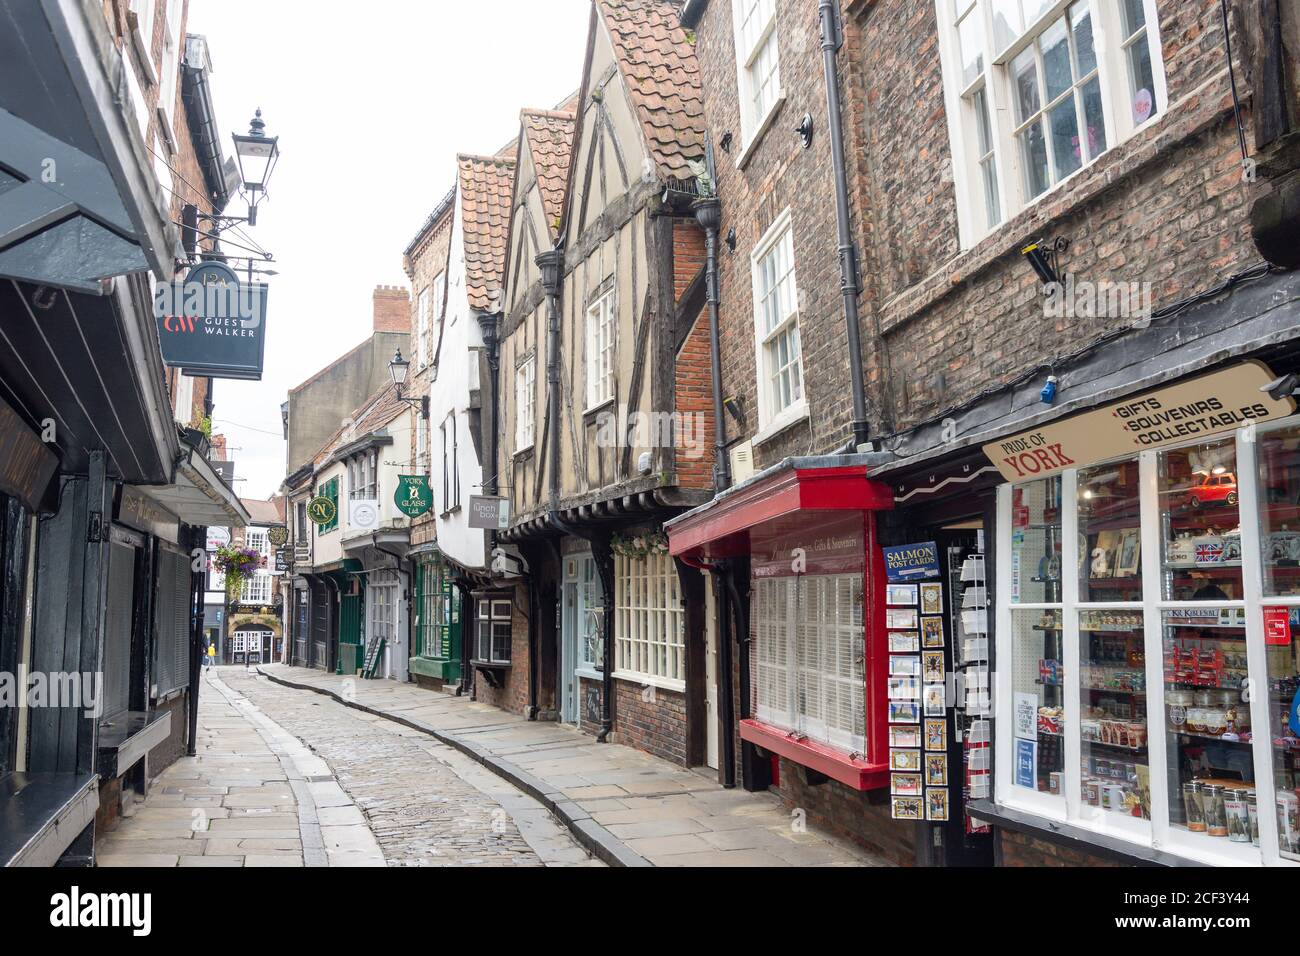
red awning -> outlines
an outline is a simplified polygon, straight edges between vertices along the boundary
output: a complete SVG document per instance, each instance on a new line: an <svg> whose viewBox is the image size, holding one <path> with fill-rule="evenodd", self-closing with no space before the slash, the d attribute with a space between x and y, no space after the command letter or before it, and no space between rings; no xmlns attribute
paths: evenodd
<svg viewBox="0 0 1300 956"><path fill-rule="evenodd" d="M800 467L796 464L721 497L674 520L667 525L671 554L691 563L706 558L748 553L747 532L752 528L801 511L876 511L893 509L893 496L889 486L867 478L867 467L863 465L819 467Z"/></svg>

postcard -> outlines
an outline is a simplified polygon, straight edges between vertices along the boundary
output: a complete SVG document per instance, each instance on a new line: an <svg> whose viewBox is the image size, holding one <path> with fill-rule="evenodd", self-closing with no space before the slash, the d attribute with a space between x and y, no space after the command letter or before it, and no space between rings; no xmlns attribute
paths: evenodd
<svg viewBox="0 0 1300 956"><path fill-rule="evenodd" d="M936 582L920 583L920 606L922 615L930 615L941 614L943 609L943 587L941 583Z"/></svg>
<svg viewBox="0 0 1300 956"><path fill-rule="evenodd" d="M918 602L918 595L917 584L892 584L887 586L886 599L886 605L909 607L916 607Z"/></svg>

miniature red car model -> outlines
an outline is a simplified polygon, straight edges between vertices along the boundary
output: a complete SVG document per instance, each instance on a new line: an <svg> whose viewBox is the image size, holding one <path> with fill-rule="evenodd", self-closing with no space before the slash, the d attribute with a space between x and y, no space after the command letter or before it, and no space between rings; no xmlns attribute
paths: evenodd
<svg viewBox="0 0 1300 956"><path fill-rule="evenodd" d="M1235 506L1238 500L1237 483L1234 473L1220 473L1205 476L1201 483L1193 487L1188 493L1187 504L1193 508L1199 508L1207 504L1225 503L1230 506Z"/></svg>

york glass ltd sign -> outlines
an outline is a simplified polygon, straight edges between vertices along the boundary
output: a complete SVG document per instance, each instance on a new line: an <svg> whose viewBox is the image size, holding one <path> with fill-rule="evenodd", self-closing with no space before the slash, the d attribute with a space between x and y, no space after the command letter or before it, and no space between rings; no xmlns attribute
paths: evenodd
<svg viewBox="0 0 1300 956"><path fill-rule="evenodd" d="M1055 475L1067 469L1190 441L1293 414L1296 406L1292 398L1275 399L1262 389L1274 380L1274 374L1261 362L1249 361L1057 421L986 445L983 450L1007 481L1018 482Z"/></svg>
<svg viewBox="0 0 1300 956"><path fill-rule="evenodd" d="M260 380L262 376L265 340L266 285L241 283L233 270L221 262L204 262L190 269L185 279L158 285L154 295L154 310L164 363L168 367L180 368L191 376L252 380Z"/></svg>

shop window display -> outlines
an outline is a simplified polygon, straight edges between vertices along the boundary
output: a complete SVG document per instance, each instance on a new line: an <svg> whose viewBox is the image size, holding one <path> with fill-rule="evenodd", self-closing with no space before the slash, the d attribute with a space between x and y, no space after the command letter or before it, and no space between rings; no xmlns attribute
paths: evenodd
<svg viewBox="0 0 1300 956"><path fill-rule="evenodd" d="M1264 638L1267 669L1267 709L1269 714L1274 793L1272 801L1257 800L1256 814L1271 804L1276 812L1279 852L1284 859L1300 861L1300 687L1300 667L1297 663L1296 636L1300 627L1300 489L1300 424L1261 433L1257 441L1259 485L1258 494L1261 516L1260 543L1263 562Z"/></svg>

